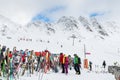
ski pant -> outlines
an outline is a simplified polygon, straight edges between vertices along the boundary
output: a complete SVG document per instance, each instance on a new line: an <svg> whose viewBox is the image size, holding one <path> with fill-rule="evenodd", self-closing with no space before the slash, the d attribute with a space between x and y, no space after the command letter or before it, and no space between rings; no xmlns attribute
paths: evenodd
<svg viewBox="0 0 120 80"><path fill-rule="evenodd" d="M79 64L74 64L74 68L77 74L78 72L80 75L80 71Z"/></svg>
<svg viewBox="0 0 120 80"><path fill-rule="evenodd" d="M90 71L92 71L92 66L90 64L89 68L90 66Z"/></svg>
<svg viewBox="0 0 120 80"><path fill-rule="evenodd" d="M65 72L67 75L68 71L68 64L65 64Z"/></svg>
<svg viewBox="0 0 120 80"><path fill-rule="evenodd" d="M62 73L65 73L65 68L63 63L62 66Z"/></svg>
<svg viewBox="0 0 120 80"><path fill-rule="evenodd" d="M72 67L72 64L69 64L69 68L71 71Z"/></svg>

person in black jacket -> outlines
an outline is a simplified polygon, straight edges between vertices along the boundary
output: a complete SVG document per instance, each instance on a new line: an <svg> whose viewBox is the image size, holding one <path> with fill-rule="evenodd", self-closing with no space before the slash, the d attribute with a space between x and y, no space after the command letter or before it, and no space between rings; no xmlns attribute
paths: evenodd
<svg viewBox="0 0 120 80"><path fill-rule="evenodd" d="M102 66L105 68L106 67L106 63L104 59Z"/></svg>
<svg viewBox="0 0 120 80"><path fill-rule="evenodd" d="M89 61L89 68L91 72L92 70L92 63L93 62Z"/></svg>

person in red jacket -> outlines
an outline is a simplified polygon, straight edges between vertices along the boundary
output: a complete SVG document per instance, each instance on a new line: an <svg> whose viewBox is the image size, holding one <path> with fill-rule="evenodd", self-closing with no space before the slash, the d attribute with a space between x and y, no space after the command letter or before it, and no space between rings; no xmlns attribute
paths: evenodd
<svg viewBox="0 0 120 80"><path fill-rule="evenodd" d="M63 53L60 53L60 55L59 59L60 65L62 68L62 73L65 73L64 64L64 59L63 61L64 57Z"/></svg>
<svg viewBox="0 0 120 80"><path fill-rule="evenodd" d="M10 58L12 58L12 52L10 50L9 57Z"/></svg>

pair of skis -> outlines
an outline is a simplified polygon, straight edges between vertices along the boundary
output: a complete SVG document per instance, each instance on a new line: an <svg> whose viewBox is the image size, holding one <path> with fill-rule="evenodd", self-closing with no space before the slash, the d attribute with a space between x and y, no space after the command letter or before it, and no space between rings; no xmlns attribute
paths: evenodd
<svg viewBox="0 0 120 80"><path fill-rule="evenodd" d="M13 80L13 70L12 61L12 57L10 60L10 80Z"/></svg>
<svg viewBox="0 0 120 80"><path fill-rule="evenodd" d="M42 68L41 66L42 69L39 70L39 73L38 80L42 80L43 78L44 73L45 69L45 60L43 59L41 63Z"/></svg>
<svg viewBox="0 0 120 80"><path fill-rule="evenodd" d="M43 71L39 70L39 73L38 80L42 80L43 78L44 72L44 68L41 70Z"/></svg>

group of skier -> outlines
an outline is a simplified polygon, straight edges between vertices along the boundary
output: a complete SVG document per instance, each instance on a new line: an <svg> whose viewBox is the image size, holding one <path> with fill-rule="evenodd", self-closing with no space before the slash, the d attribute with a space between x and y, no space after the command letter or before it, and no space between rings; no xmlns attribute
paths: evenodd
<svg viewBox="0 0 120 80"><path fill-rule="evenodd" d="M29 50L28 49L24 50L17 50L15 46L13 49L14 50L11 50L5 46L1 46L0 44L0 76L11 78L16 78L16 76L19 77L19 75L23 76L26 72L28 76L32 76L30 75L35 73L33 71L46 73L51 70L56 73L61 69L62 69L62 70L61 74L62 73L68 74L68 71L72 69L72 68L74 69L76 73L74 74L79 75L81 74L80 67L81 69L81 58L76 54L72 55L75 57L71 57L71 55L64 54L64 53L57 54L49 53L51 52L47 50L43 51L39 51ZM92 70L92 62L89 63L90 71ZM106 63L103 64L106 65Z"/></svg>
<svg viewBox="0 0 120 80"><path fill-rule="evenodd" d="M78 58L77 54L74 54L74 58L69 55L63 53L57 54L53 54L49 52L51 51L45 50L46 51L37 52L33 50L27 50L29 49L23 50L17 50L15 46L13 49L14 50L11 50L5 46L1 46L0 44L0 76L6 77L10 77L12 74L12 77L16 77L14 76L19 75L23 76L25 73L25 71L28 71L29 75L34 74L34 71L38 71L36 72L44 71L42 72L46 73L50 70L54 71L56 73L61 69L62 69L62 73L64 73L68 74L68 70L70 69L71 70L73 66L76 72L76 74L80 74L80 66L81 62L79 56Z"/></svg>
<svg viewBox="0 0 120 80"><path fill-rule="evenodd" d="M74 58L70 57L72 56L70 55L67 56L66 54L60 53L60 59L59 57L60 61L59 59L60 63L60 64L62 68L62 73L64 73L68 74L68 69L70 69L71 71L72 67L73 65L76 73L77 74L79 75L80 74L80 70L81 60L77 55L78 54L74 54Z"/></svg>

